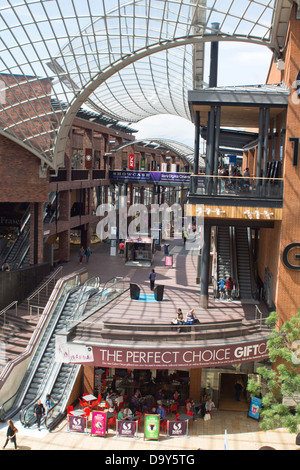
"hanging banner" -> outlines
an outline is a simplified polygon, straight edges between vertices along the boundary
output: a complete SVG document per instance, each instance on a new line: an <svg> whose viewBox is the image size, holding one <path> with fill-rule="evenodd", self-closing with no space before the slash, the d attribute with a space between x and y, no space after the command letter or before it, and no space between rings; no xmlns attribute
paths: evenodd
<svg viewBox="0 0 300 470"><path fill-rule="evenodd" d="M91 435L105 437L106 433L107 421L107 413L105 412L93 412L92 415L92 420Z"/></svg>
<svg viewBox="0 0 300 470"><path fill-rule="evenodd" d="M145 439L158 440L159 438L160 424L160 415L145 414L144 417L144 441Z"/></svg>
<svg viewBox="0 0 300 470"><path fill-rule="evenodd" d="M256 361L260 361L268 357L267 339L257 341L231 344L226 343L217 345L202 345L198 347L159 348L132 348L104 346L102 347L93 347L94 365L100 367L139 369L149 369L153 368L158 369L187 368L216 367Z"/></svg>
<svg viewBox="0 0 300 470"><path fill-rule="evenodd" d="M92 161L93 149L86 149L85 152L85 168L87 169L91 169L93 165L92 166Z"/></svg>
<svg viewBox="0 0 300 470"><path fill-rule="evenodd" d="M86 429L86 417L80 416L68 416L68 430L71 432L75 432L84 433Z"/></svg>
<svg viewBox="0 0 300 470"><path fill-rule="evenodd" d="M254 397L251 400L249 409L248 416L254 419L259 419L260 415L261 406L262 400L258 398Z"/></svg>
<svg viewBox="0 0 300 470"><path fill-rule="evenodd" d="M129 169L135 169L135 154L129 154Z"/></svg>
<svg viewBox="0 0 300 470"><path fill-rule="evenodd" d="M187 435L187 425L186 421L169 421L169 436L172 437L181 437Z"/></svg>
<svg viewBox="0 0 300 470"><path fill-rule="evenodd" d="M119 421L118 419L117 423L117 427L118 437L134 437L136 436L137 428L137 422L135 421L130 421L124 420L126 421Z"/></svg>

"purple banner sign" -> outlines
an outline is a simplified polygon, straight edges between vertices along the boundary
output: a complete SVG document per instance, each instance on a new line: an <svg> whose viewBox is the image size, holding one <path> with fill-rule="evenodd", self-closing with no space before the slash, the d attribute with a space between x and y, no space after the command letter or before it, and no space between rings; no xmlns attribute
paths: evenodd
<svg viewBox="0 0 300 470"><path fill-rule="evenodd" d="M267 339L257 340L258 341L219 345L209 345L187 348L189 347L175 349L173 348L168 349L164 347L163 349L151 348L138 348L134 349L129 347L93 347L94 365L99 366L116 368L155 369L170 369L178 367L187 368L217 367L239 363L260 361L268 357Z"/></svg>
<svg viewBox="0 0 300 470"><path fill-rule="evenodd" d="M188 173L159 172L141 171L118 170L111 170L109 173L109 178L112 180L122 181L126 180L131 181L155 183L156 182L164 183L185 184L189 184L191 175ZM203 183L203 177L199 177L199 183Z"/></svg>
<svg viewBox="0 0 300 470"><path fill-rule="evenodd" d="M71 416L71 415L68 417L69 421L68 425L69 427L69 431L74 432L84 433L85 432L86 422L86 417L78 416Z"/></svg>
<svg viewBox="0 0 300 470"><path fill-rule="evenodd" d="M118 421L118 436L123 437L134 437L136 433L136 429L137 423L134 421L129 421L126 420L122 421Z"/></svg>

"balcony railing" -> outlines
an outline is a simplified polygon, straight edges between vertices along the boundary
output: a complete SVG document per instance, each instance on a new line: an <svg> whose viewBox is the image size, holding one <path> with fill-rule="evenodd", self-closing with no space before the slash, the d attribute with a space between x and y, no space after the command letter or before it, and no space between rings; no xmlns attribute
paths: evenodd
<svg viewBox="0 0 300 470"><path fill-rule="evenodd" d="M218 176L192 175L191 178L190 195L194 196L213 197L247 199L270 200L283 201L283 192L284 186L283 179L279 178L234 177L228 176Z"/></svg>

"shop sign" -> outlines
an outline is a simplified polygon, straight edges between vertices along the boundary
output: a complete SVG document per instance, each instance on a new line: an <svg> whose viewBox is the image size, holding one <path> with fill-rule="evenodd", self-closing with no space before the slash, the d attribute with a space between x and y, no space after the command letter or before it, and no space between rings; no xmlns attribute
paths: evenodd
<svg viewBox="0 0 300 470"><path fill-rule="evenodd" d="M110 170L109 173L109 179L117 181L123 181L125 180L135 182L135 181L140 182L144 181L149 183L154 182L181 184L190 184L190 174L188 173L166 172L152 171L141 171L119 170ZM204 184L204 178L200 175L198 178L198 184Z"/></svg>
<svg viewBox="0 0 300 470"><path fill-rule="evenodd" d="M126 421L119 421L117 422L118 436L121 437L135 437L136 432L137 428L137 422L135 421L130 421L124 420Z"/></svg>
<svg viewBox="0 0 300 470"><path fill-rule="evenodd" d="M261 399L254 397L251 400L249 409L248 416L254 419L259 419L262 401Z"/></svg>
<svg viewBox="0 0 300 470"><path fill-rule="evenodd" d="M93 348L82 345L73 345L63 342L63 338L60 342L60 338L57 338L55 345L55 358L56 362L69 363L76 363L80 364L85 363L93 363L94 361L93 352Z"/></svg>
<svg viewBox="0 0 300 470"><path fill-rule="evenodd" d="M187 433L187 425L185 421L169 421L169 436L172 437L181 437L186 435Z"/></svg>
<svg viewBox="0 0 300 470"><path fill-rule="evenodd" d="M160 421L160 415L156 415L146 414L144 416L144 439L148 439L157 440L159 439Z"/></svg>
<svg viewBox="0 0 300 470"><path fill-rule="evenodd" d="M229 345L207 346L188 348L176 348L148 349L136 348L138 349L119 347L93 347L94 365L104 367L136 369L163 369L184 368L189 369L194 368L217 367L227 365L258 361L268 358L267 339L264 340L241 343L236 343Z"/></svg>
<svg viewBox="0 0 300 470"><path fill-rule="evenodd" d="M285 248L283 252L283 263L288 269L293 270L300 270L300 263L299 265L300 256L299 251L300 247L300 243L292 243L285 247ZM298 249L298 253L294 253L294 258L297 262L298 259L298 264L293 264L290 259L291 255L296 249Z"/></svg>
<svg viewBox="0 0 300 470"><path fill-rule="evenodd" d="M86 418L87 417L75 416L69 416L68 419L68 427L70 432L76 432L83 433L85 432Z"/></svg>
<svg viewBox="0 0 300 470"><path fill-rule="evenodd" d="M107 419L107 414L104 412L93 412L92 415L92 421L91 434L95 436L98 436L105 437L106 433Z"/></svg>
<svg viewBox="0 0 300 470"><path fill-rule="evenodd" d="M131 169L135 169L135 154L129 154L129 168Z"/></svg>

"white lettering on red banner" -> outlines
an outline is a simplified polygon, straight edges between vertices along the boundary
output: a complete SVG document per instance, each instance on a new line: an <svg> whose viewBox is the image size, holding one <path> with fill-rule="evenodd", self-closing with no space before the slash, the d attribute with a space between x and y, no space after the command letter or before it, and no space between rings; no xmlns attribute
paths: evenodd
<svg viewBox="0 0 300 470"><path fill-rule="evenodd" d="M134 349L127 348L101 347L93 347L92 355L94 359L94 365L97 366L121 368L128 368L145 369L149 368L166 369L171 369L177 367L189 368L210 367L263 360L268 357L267 339L250 343L241 343L223 346L208 346L195 348L171 349L144 349L140 348ZM82 363L88 362L83 360Z"/></svg>
<svg viewBox="0 0 300 470"><path fill-rule="evenodd" d="M129 157L129 168L131 169L135 169L135 154L130 154Z"/></svg>

